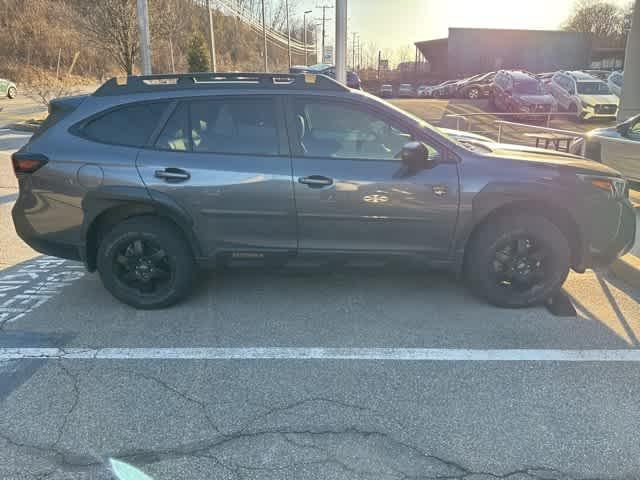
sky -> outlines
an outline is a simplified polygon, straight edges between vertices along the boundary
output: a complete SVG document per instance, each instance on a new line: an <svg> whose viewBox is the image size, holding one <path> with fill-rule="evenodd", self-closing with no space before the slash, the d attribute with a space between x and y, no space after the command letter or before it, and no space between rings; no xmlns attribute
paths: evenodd
<svg viewBox="0 0 640 480"><path fill-rule="evenodd" d="M571 12L575 0L348 0L349 32L358 31L364 43L373 41L381 48L397 49L405 45L411 45L417 41L446 37L449 27L474 27L530 29L558 29ZM319 5L335 5L335 0L288 0L295 3L299 14L308 9L314 10L315 19L321 19L322 13L321 9L313 8ZM629 5L629 0L609 0L621 6ZM327 11L327 16L335 17L333 9ZM329 31L333 34L334 24L330 22Z"/></svg>

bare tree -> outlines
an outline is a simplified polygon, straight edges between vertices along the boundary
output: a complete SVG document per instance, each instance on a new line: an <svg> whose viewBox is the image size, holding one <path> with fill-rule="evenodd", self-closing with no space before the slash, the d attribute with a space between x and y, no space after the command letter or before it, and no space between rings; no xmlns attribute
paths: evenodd
<svg viewBox="0 0 640 480"><path fill-rule="evenodd" d="M107 53L124 72L129 75L133 74L134 66L139 48L135 0L101 0L96 2L78 2L79 16L82 28L88 39L100 49Z"/></svg>
<svg viewBox="0 0 640 480"><path fill-rule="evenodd" d="M624 19L625 11L614 4L607 1L599 0L576 0L571 14L564 24L564 29L570 31L590 33L601 39L608 40L619 40L623 38L624 34Z"/></svg>

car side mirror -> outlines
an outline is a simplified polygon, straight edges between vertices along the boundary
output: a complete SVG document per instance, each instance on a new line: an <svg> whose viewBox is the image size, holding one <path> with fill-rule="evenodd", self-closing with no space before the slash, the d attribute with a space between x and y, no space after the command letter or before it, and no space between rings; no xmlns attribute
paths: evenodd
<svg viewBox="0 0 640 480"><path fill-rule="evenodd" d="M411 141L404 145L401 152L401 157L403 164L407 167L408 173L413 174L425 169L431 165L432 161L429 157L429 151L424 143L416 141Z"/></svg>

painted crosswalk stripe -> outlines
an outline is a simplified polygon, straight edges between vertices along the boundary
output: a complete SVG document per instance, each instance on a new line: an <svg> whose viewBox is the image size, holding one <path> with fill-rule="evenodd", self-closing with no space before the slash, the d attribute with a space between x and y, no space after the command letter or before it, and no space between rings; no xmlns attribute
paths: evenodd
<svg viewBox="0 0 640 480"><path fill-rule="evenodd" d="M0 348L0 361L25 359L110 360L285 360L371 360L394 361L441 361L554 362L640 362L640 349L614 349L610 350L598 349L574 350L548 349L466 349L444 348L306 348L273 347L231 348L96 348L37 348Z"/></svg>

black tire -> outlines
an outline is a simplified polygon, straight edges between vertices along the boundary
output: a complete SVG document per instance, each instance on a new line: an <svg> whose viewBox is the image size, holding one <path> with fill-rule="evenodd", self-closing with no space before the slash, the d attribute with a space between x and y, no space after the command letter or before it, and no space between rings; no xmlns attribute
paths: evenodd
<svg viewBox="0 0 640 480"><path fill-rule="evenodd" d="M111 294L121 301L137 309L158 309L168 307L184 299L191 292L196 266L190 246L175 226L168 222L156 217L145 216L127 219L102 235L99 245L97 256L97 267L104 285Z"/></svg>
<svg viewBox="0 0 640 480"><path fill-rule="evenodd" d="M497 306L507 308L522 308L542 303L559 291L568 274L571 255L568 240L556 225L544 217L531 214L525 214L516 216L504 216L483 225L473 237L465 258L465 272L473 292ZM523 245L523 254L517 253Z"/></svg>
<svg viewBox="0 0 640 480"><path fill-rule="evenodd" d="M497 110L497 106L493 92L490 92L488 96L488 103L492 110L495 111Z"/></svg>
<svg viewBox="0 0 640 480"><path fill-rule="evenodd" d="M13 99L16 98L17 94L17 89L14 87L10 87L7 92L7 96L9 99Z"/></svg>

